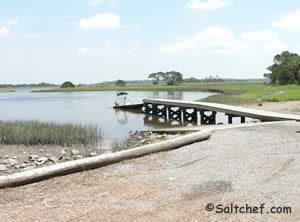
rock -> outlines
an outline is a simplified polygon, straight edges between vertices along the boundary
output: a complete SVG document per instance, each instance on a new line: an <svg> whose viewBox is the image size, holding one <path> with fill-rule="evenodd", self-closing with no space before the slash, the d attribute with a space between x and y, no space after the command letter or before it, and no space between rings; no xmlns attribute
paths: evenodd
<svg viewBox="0 0 300 222"><path fill-rule="evenodd" d="M65 157L64 159L67 161L71 160L71 157Z"/></svg>
<svg viewBox="0 0 300 222"><path fill-rule="evenodd" d="M37 165L41 165L46 163L48 160L48 158L44 157L42 157L36 160L35 161L36 166Z"/></svg>
<svg viewBox="0 0 300 222"><path fill-rule="evenodd" d="M47 154L44 156L49 158L53 156L50 154Z"/></svg>
<svg viewBox="0 0 300 222"><path fill-rule="evenodd" d="M76 160L84 158L80 155L78 155L74 156L75 161Z"/></svg>
<svg viewBox="0 0 300 222"><path fill-rule="evenodd" d="M164 137L161 135L157 135L156 138L158 139L162 139Z"/></svg>
<svg viewBox="0 0 300 222"><path fill-rule="evenodd" d="M31 155L27 158L31 161L33 161L37 159L38 157L38 155L35 155L33 154Z"/></svg>
<svg viewBox="0 0 300 222"><path fill-rule="evenodd" d="M8 170L7 166L3 164L1 164L0 167L0 172L2 172Z"/></svg>
<svg viewBox="0 0 300 222"><path fill-rule="evenodd" d="M66 149L62 149L60 153L63 157L66 153Z"/></svg>
<svg viewBox="0 0 300 222"><path fill-rule="evenodd" d="M80 151L76 149L72 149L71 152L72 155L79 155L80 153Z"/></svg>
<svg viewBox="0 0 300 222"><path fill-rule="evenodd" d="M11 166L14 166L18 164L19 162L17 160L10 158L6 160L9 162L7 163Z"/></svg>
<svg viewBox="0 0 300 222"><path fill-rule="evenodd" d="M259 103L258 106L263 106L263 104L261 103Z"/></svg>
<svg viewBox="0 0 300 222"><path fill-rule="evenodd" d="M91 157L97 156L97 153L96 152L92 152L88 155Z"/></svg>
<svg viewBox="0 0 300 222"><path fill-rule="evenodd" d="M9 157L10 156L6 155L2 157L5 159L8 159Z"/></svg>
<svg viewBox="0 0 300 222"><path fill-rule="evenodd" d="M23 169L24 168L28 167L28 164L24 163L22 165L21 163L18 167Z"/></svg>
<svg viewBox="0 0 300 222"><path fill-rule="evenodd" d="M138 140L142 140L144 138L142 136L138 136L136 137Z"/></svg>
<svg viewBox="0 0 300 222"><path fill-rule="evenodd" d="M52 156L48 158L48 160L54 163L58 162L58 158L57 158L53 156Z"/></svg>
<svg viewBox="0 0 300 222"><path fill-rule="evenodd" d="M20 165L15 165L14 168L16 169L20 169Z"/></svg>
<svg viewBox="0 0 300 222"><path fill-rule="evenodd" d="M26 151L22 151L23 155L24 154L28 153Z"/></svg>
<svg viewBox="0 0 300 222"><path fill-rule="evenodd" d="M18 159L18 157L16 156L14 156L10 158L14 159Z"/></svg>
<svg viewBox="0 0 300 222"><path fill-rule="evenodd" d="M43 153L45 151L42 149L40 149L39 152Z"/></svg>

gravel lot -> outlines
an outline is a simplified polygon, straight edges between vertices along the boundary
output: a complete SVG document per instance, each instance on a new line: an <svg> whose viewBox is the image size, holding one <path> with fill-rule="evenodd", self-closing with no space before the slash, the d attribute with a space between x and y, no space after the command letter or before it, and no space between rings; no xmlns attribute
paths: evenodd
<svg viewBox="0 0 300 222"><path fill-rule="evenodd" d="M153 155L89 171L51 179L42 182L21 187L0 190L0 215L1 221L202 221L300 221L300 133L296 133L300 128L300 122L277 124L225 130L215 132L210 140L180 148L180 149ZM218 214L214 212L208 212L204 209L208 203L228 205L232 203L241 206L246 204L259 207L262 203L266 204L264 214ZM277 207L291 207L292 214L276 214L266 213L272 206Z"/></svg>

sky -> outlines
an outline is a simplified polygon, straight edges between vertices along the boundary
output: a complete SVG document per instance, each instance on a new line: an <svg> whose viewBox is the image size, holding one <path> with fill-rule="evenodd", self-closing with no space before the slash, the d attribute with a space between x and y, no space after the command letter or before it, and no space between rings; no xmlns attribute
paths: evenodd
<svg viewBox="0 0 300 222"><path fill-rule="evenodd" d="M217 75L223 78L261 78L267 66L271 65L274 55L285 50L300 53L300 0L275 1L271 0L162 0L141 1L125 0L12 0L8 1L0 0L0 84L9 83L36 83L41 82L60 83L67 80L76 83L94 83L122 79L127 80L146 79L148 74L153 72L177 70L183 73L185 77L203 78L210 75Z"/></svg>

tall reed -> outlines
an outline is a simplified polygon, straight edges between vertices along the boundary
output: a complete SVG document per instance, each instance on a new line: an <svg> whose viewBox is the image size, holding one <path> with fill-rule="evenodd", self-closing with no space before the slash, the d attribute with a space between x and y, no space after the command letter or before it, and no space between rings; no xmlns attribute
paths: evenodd
<svg viewBox="0 0 300 222"><path fill-rule="evenodd" d="M50 122L28 121L0 121L0 144L23 145L58 145L62 146L83 145L97 145L101 143L103 139L103 136L101 130L98 126L94 125L86 125L66 124L62 124Z"/></svg>

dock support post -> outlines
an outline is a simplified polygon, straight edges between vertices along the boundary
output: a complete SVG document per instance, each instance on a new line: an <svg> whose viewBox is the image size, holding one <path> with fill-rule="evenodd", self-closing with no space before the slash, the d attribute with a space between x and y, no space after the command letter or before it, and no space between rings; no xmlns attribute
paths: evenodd
<svg viewBox="0 0 300 222"><path fill-rule="evenodd" d="M145 111L146 114L150 114L149 105L148 103L144 103Z"/></svg>
<svg viewBox="0 0 300 222"><path fill-rule="evenodd" d="M246 121L245 117L243 116L241 116L241 123L245 123Z"/></svg>
<svg viewBox="0 0 300 222"><path fill-rule="evenodd" d="M228 117L228 124L232 124L233 122L233 116L229 114Z"/></svg>
<svg viewBox="0 0 300 222"><path fill-rule="evenodd" d="M152 104L152 108L153 110L152 115L156 115L157 117L158 111L158 105L156 104Z"/></svg>

